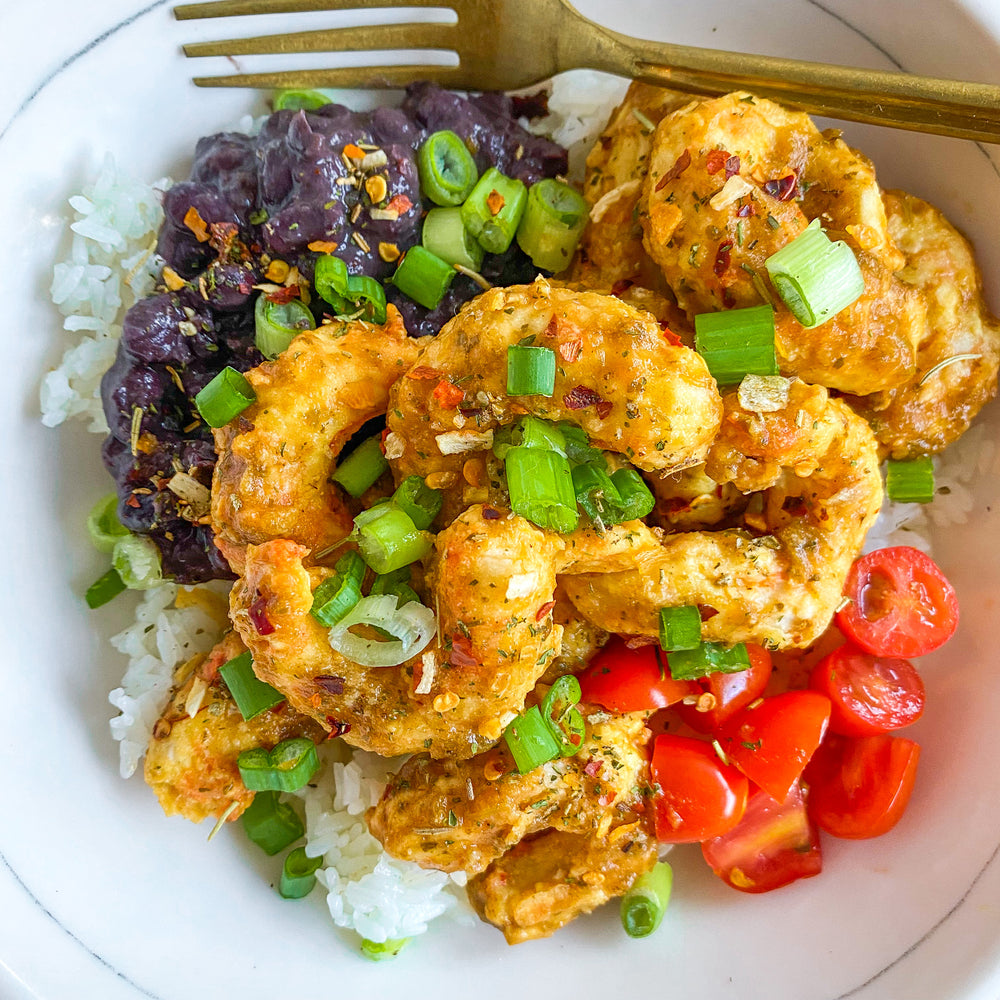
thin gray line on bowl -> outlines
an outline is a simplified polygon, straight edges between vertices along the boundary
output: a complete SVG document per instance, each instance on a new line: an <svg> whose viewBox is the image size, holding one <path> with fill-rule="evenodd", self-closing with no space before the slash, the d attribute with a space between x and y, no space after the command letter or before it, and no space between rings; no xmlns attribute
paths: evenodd
<svg viewBox="0 0 1000 1000"><path fill-rule="evenodd" d="M135 982L93 950L70 930L38 899L12 866L5 856L0 851L0 862L34 904L70 938L105 968L149 1000L162 1000L159 996L150 992Z"/></svg>
<svg viewBox="0 0 1000 1000"><path fill-rule="evenodd" d="M155 0L152 3L119 22L89 42L70 56L58 67L42 80L24 100L0 131L0 143L20 116L49 84L78 60L121 30L129 26L146 15L172 1L170 0Z"/></svg>

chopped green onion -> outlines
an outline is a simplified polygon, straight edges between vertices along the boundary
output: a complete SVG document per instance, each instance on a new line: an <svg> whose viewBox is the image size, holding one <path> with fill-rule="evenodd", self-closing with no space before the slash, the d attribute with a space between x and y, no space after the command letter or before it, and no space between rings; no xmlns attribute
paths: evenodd
<svg viewBox="0 0 1000 1000"><path fill-rule="evenodd" d="M378 574L384 574L419 560L428 554L432 545L431 536L417 528L411 518L401 509L391 502L379 505L376 517L355 518L355 536L362 556L367 564Z"/></svg>
<svg viewBox="0 0 1000 1000"><path fill-rule="evenodd" d="M436 623L434 613L428 608L418 602L401 603L396 595L369 595L361 600L349 614L330 630L329 641L333 648L351 661L366 667L382 667L397 666L423 650L434 635ZM353 633L351 629L358 626L371 626L395 638L388 640L369 638Z"/></svg>
<svg viewBox="0 0 1000 1000"><path fill-rule="evenodd" d="M507 250L513 240L527 201L527 189L522 181L506 176L494 167L490 167L480 178L462 206L462 217L466 227L488 253L502 253Z"/></svg>
<svg viewBox="0 0 1000 1000"><path fill-rule="evenodd" d="M703 642L696 649L669 651L667 659L671 675L675 680L688 680L700 678L716 672L727 673L740 672L750 666L749 656L745 644L740 643L730 648L711 642Z"/></svg>
<svg viewBox="0 0 1000 1000"><path fill-rule="evenodd" d="M617 523L622 519L622 499L610 476L598 463L583 463L572 468L572 476L577 502L598 530L603 532L606 525Z"/></svg>
<svg viewBox="0 0 1000 1000"><path fill-rule="evenodd" d="M690 606L660 608L659 642L662 649L667 652L697 649L701 644L701 616L697 606Z"/></svg>
<svg viewBox="0 0 1000 1000"><path fill-rule="evenodd" d="M459 265L469 270L478 272L482 264L484 252L482 247L469 233L464 224L459 207L432 208L425 217L422 232L422 245L430 252L450 265Z"/></svg>
<svg viewBox="0 0 1000 1000"><path fill-rule="evenodd" d="M109 602L127 588L118 572L113 567L105 573L89 586L85 594L85 599L89 608L95 609Z"/></svg>
<svg viewBox="0 0 1000 1000"><path fill-rule="evenodd" d="M118 496L112 493L99 500L91 509L88 514L86 523L89 537L95 548L99 551L108 553L112 551L117 540L128 535L130 531L122 525L117 515Z"/></svg>
<svg viewBox="0 0 1000 1000"><path fill-rule="evenodd" d="M401 292L414 301L428 309L434 309L439 305L457 272L451 265L420 245L415 245L407 251L392 278L392 282Z"/></svg>
<svg viewBox="0 0 1000 1000"><path fill-rule="evenodd" d="M556 452L539 448L513 447L506 454L505 467L512 510L538 526L565 533L575 530L579 518L573 485L572 474L568 459Z"/></svg>
<svg viewBox="0 0 1000 1000"><path fill-rule="evenodd" d="M260 294L255 303L254 315L255 325L255 345L266 358L273 359L286 350L293 338L303 331L313 329L315 325L314 317L306 305L298 298L285 303L270 302L264 294Z"/></svg>
<svg viewBox="0 0 1000 1000"><path fill-rule="evenodd" d="M376 435L367 439L339 464L330 479L340 485L354 498L359 497L377 481L381 475L390 468L382 450L380 436Z"/></svg>
<svg viewBox="0 0 1000 1000"><path fill-rule="evenodd" d="M423 477L412 475L403 480L393 495L392 501L409 516L418 530L427 530L440 512L443 501L442 491L427 486Z"/></svg>
<svg viewBox="0 0 1000 1000"><path fill-rule="evenodd" d="M316 259L314 274L314 284L317 294L332 306L337 316L354 316L360 312L359 318L375 323L384 323L386 319L386 302L384 289L375 279L365 275L349 275L346 262L333 255L325 254Z"/></svg>
<svg viewBox="0 0 1000 1000"><path fill-rule="evenodd" d="M322 624L329 627L335 625L353 609L361 598L361 588L366 569L365 563L360 555L353 550L344 554L336 564L334 574L322 582L315 590L310 613Z"/></svg>
<svg viewBox="0 0 1000 1000"><path fill-rule="evenodd" d="M560 676L550 688L541 704L540 713L555 739L561 756L573 756L582 748L585 731L585 726L583 718L577 707L581 694L581 688L578 680L573 674Z"/></svg>
<svg viewBox="0 0 1000 1000"><path fill-rule="evenodd" d="M775 333L773 308L769 305L695 315L695 344L697 352L701 354L711 373L721 386L738 384L746 374L773 375L778 373L774 345Z"/></svg>
<svg viewBox="0 0 1000 1000"><path fill-rule="evenodd" d="M535 395L552 396L554 391L556 367L555 352L550 348L518 344L507 347L507 394L512 395Z"/></svg>
<svg viewBox="0 0 1000 1000"><path fill-rule="evenodd" d="M270 752L261 746L240 753L236 762L246 789L253 791L270 791L293 792L305 787L320 767L316 748L312 741L303 737L296 737L279 742Z"/></svg>
<svg viewBox="0 0 1000 1000"><path fill-rule="evenodd" d="M245 376L230 366L226 366L195 396L195 405L202 417L209 426L215 428L224 426L250 406L256 399L255 391Z"/></svg>
<svg viewBox="0 0 1000 1000"><path fill-rule="evenodd" d="M853 250L843 241L832 242L821 228L819 219L814 219L798 236L767 259L765 264L774 287L796 319L806 328L818 326L855 301L865 291L864 279Z"/></svg>
<svg viewBox="0 0 1000 1000"><path fill-rule="evenodd" d="M112 566L128 589L146 590L162 581L161 557L159 549L151 538L130 533L116 541L112 554Z"/></svg>
<svg viewBox="0 0 1000 1000"><path fill-rule="evenodd" d="M419 596L409 584L412 575L410 566L406 566L387 574L376 576L368 596L395 595L399 600L398 606L402 607L410 601L420 601Z"/></svg>
<svg viewBox="0 0 1000 1000"><path fill-rule="evenodd" d="M285 110L315 110L326 105L333 103L334 98L330 92L319 89L302 89L297 88L277 90L274 100L274 111Z"/></svg>
<svg viewBox="0 0 1000 1000"><path fill-rule="evenodd" d="M398 939L388 939L384 942L375 942L369 939L362 939L361 952L364 956L373 961L382 961L394 959L402 950L410 940L410 938L402 938Z"/></svg>
<svg viewBox="0 0 1000 1000"><path fill-rule="evenodd" d="M655 499L650 489L639 473L634 468L620 468L612 473L610 478L618 492L622 503L621 522L640 519L648 515L653 509L655 505Z"/></svg>
<svg viewBox="0 0 1000 1000"><path fill-rule="evenodd" d="M563 271L569 264L589 215L589 207L583 197L567 184L553 179L542 179L528 189L524 212L516 234L518 243L536 267L557 273Z"/></svg>
<svg viewBox="0 0 1000 1000"><path fill-rule="evenodd" d="M887 460L886 490L889 501L903 503L928 503L934 499L935 489L935 478L933 460L929 456L910 460Z"/></svg>
<svg viewBox="0 0 1000 1000"><path fill-rule="evenodd" d="M459 206L464 202L476 183L478 176L478 169L471 153L463 140L454 131L442 130L432 134L422 143L417 152L417 163L422 192L438 206Z"/></svg>
<svg viewBox="0 0 1000 1000"><path fill-rule="evenodd" d="M668 906L672 888L672 867L666 862L658 861L652 869L640 875L622 898L620 911L623 928L630 937L637 938L648 936L659 927Z"/></svg>
<svg viewBox="0 0 1000 1000"><path fill-rule="evenodd" d="M269 855L273 856L303 836L305 831L301 818L291 804L280 801L278 793L274 791L262 791L255 794L252 803L240 817L248 838Z"/></svg>
<svg viewBox="0 0 1000 1000"><path fill-rule="evenodd" d="M504 732L504 738L520 774L526 774L538 766L559 756L559 745L536 704L509 723Z"/></svg>
<svg viewBox="0 0 1000 1000"><path fill-rule="evenodd" d="M307 856L305 847L298 847L291 851L284 860L279 885L279 894L286 899L300 899L308 895L317 883L316 873L323 864L323 856L314 857Z"/></svg>
<svg viewBox="0 0 1000 1000"><path fill-rule="evenodd" d="M248 721L265 711L285 701L285 696L270 685L260 680L253 671L252 653L248 650L219 667L219 671L244 719Z"/></svg>
<svg viewBox="0 0 1000 1000"><path fill-rule="evenodd" d="M537 448L554 451L561 455L566 455L566 443L562 430L554 424L531 415L525 415L513 424L506 425L498 429L494 435L493 451L498 459L504 460L508 451L513 447Z"/></svg>
<svg viewBox="0 0 1000 1000"><path fill-rule="evenodd" d="M565 421L556 425L562 434L565 442L565 453L572 464L596 463L607 472L607 462L603 452L592 446L585 431L577 425Z"/></svg>

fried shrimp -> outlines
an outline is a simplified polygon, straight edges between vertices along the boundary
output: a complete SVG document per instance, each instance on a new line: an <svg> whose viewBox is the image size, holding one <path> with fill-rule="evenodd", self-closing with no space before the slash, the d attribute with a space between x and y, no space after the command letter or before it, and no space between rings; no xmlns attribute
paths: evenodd
<svg viewBox="0 0 1000 1000"><path fill-rule="evenodd" d="M238 572L245 546L277 538L291 539L316 552L342 541L352 529L352 516L339 489L328 482L340 451L349 438L368 420L384 414L391 384L412 364L418 352L418 343L408 338L399 313L390 305L384 327L359 322L301 333L283 353L246 374L258 398L239 418L215 432L218 457L212 487L212 523L217 543Z"/></svg>
<svg viewBox="0 0 1000 1000"><path fill-rule="evenodd" d="M905 254L906 266L898 273L902 281L922 292L927 304L927 322L918 349L916 374L905 385L854 401L855 408L870 421L884 453L898 459L936 453L961 436L984 404L996 394L1000 349L1000 327L983 300L982 281L968 241L932 206L918 198L898 191L884 193L891 236Z"/></svg>
<svg viewBox="0 0 1000 1000"><path fill-rule="evenodd" d="M792 381L785 405L771 413L743 409L738 392L727 394L722 428L709 453L705 473L718 484L732 484L743 493L762 493L755 510L748 504L744 528L663 534L637 523L632 525L639 551L634 568L624 572L568 574L561 577L562 588L584 617L610 632L656 636L660 607L697 604L708 612L702 626L703 639L729 644L749 640L777 648L806 645L824 631L841 599L844 579L882 502L882 489L876 443L868 425L841 400L829 398L825 388Z"/></svg>
<svg viewBox="0 0 1000 1000"><path fill-rule="evenodd" d="M922 296L892 273L904 262L892 240L871 162L838 139L819 132L808 116L738 91L716 99L692 102L666 116L657 127L640 205L647 251L662 270L667 283L688 315L772 301L776 308L776 350L781 371L833 388L862 395L904 383L914 371L916 345L925 319ZM806 331L768 288L764 261L802 232L814 217L854 249L866 284L862 297L821 326Z"/></svg>
<svg viewBox="0 0 1000 1000"><path fill-rule="evenodd" d="M467 462L491 448L495 429L528 412L547 420L574 422L586 431L594 447L623 454L640 469L669 471L702 462L719 425L721 405L715 384L702 358L690 349L672 344L654 318L611 296L559 287L541 279L531 285L490 290L466 305L425 348L417 362L393 388L387 418L386 456L391 460L397 483L413 473L427 478L432 486L447 488L444 515L446 523L469 503L462 481ZM524 342L552 349L556 355L555 389L552 395L507 395L507 348Z"/></svg>
<svg viewBox="0 0 1000 1000"><path fill-rule="evenodd" d="M313 718L352 745L387 756L426 750L434 757L467 758L499 738L505 724L521 710L526 697L559 649L562 629L551 616L558 539L514 515L501 516L495 511L473 506L437 536L427 576L427 604L437 609L438 633L427 648L395 667L367 668L346 658L331 646L327 630L310 613L314 591L330 570L303 565L309 550L285 539L247 547L245 573L231 593L231 617L253 655L256 674L285 694L294 709Z"/></svg>

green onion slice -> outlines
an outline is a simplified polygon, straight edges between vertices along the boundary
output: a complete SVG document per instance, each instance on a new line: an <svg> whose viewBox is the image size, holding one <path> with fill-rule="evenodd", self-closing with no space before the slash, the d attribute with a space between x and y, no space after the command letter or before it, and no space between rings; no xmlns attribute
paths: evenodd
<svg viewBox="0 0 1000 1000"><path fill-rule="evenodd" d="M450 264L418 244L410 248L404 256L392 278L393 283L401 292L414 301L428 309L434 309L439 305L457 272Z"/></svg>
<svg viewBox="0 0 1000 1000"><path fill-rule="evenodd" d="M254 315L255 323L255 345L267 359L273 359L283 352L297 335L303 331L313 329L315 325L314 317L306 305L298 298L285 303L270 302L264 294L260 294L255 303Z"/></svg>
<svg viewBox="0 0 1000 1000"><path fill-rule="evenodd" d="M417 153L417 162L422 192L438 206L460 206L465 200L478 180L478 169L471 153L463 140L453 131L443 130L431 134L421 145Z"/></svg>
<svg viewBox="0 0 1000 1000"><path fill-rule="evenodd" d="M560 749L551 729L542 716L538 706L533 706L520 716L509 723L504 732L504 738L520 774L525 774L542 764L554 759L560 755Z"/></svg>
<svg viewBox="0 0 1000 1000"><path fill-rule="evenodd" d="M539 448L553 451L561 455L566 455L566 442L563 431L556 425L531 415L525 415L513 424L506 425L498 429L494 435L493 451L498 459L504 460L509 450L513 447Z"/></svg>
<svg viewBox="0 0 1000 1000"><path fill-rule="evenodd" d="M296 88L278 90L275 95L274 102L274 111L285 110L314 110L334 102L334 92L317 89L304 89Z"/></svg>
<svg viewBox="0 0 1000 1000"><path fill-rule="evenodd" d="M279 885L279 894L286 899L297 899L306 897L317 883L316 873L323 865L323 857L309 857L306 853L306 848L301 846L291 851L284 860Z"/></svg>
<svg viewBox="0 0 1000 1000"><path fill-rule="evenodd" d="M865 291L864 279L853 250L843 241L832 242L821 228L819 219L814 219L798 236L767 259L765 264L775 289L799 323L808 329L820 325L851 304Z"/></svg>
<svg viewBox="0 0 1000 1000"><path fill-rule="evenodd" d="M145 590L157 585L162 579L161 556L158 547L151 538L130 533L116 541L112 554L112 566L128 589Z"/></svg>
<svg viewBox="0 0 1000 1000"><path fill-rule="evenodd" d="M253 671L252 655L249 650L221 665L219 671L244 719L248 721L265 711L285 701L285 696L270 685L260 680Z"/></svg>
<svg viewBox="0 0 1000 1000"><path fill-rule="evenodd" d="M620 911L623 928L630 937L637 938L648 936L659 927L668 906L672 888L672 867L666 862L658 861L654 867L637 878L622 899Z"/></svg>
<svg viewBox="0 0 1000 1000"><path fill-rule="evenodd" d="M536 267L556 273L563 271L569 265L589 215L589 207L583 197L567 184L553 179L544 179L534 184L528 189L524 212L516 234L518 243Z"/></svg>
<svg viewBox="0 0 1000 1000"><path fill-rule="evenodd" d="M571 532L576 528L579 519L571 469L568 459L554 451L539 448L511 447L505 456L505 467L512 510L538 526L563 533Z"/></svg>
<svg viewBox="0 0 1000 1000"><path fill-rule="evenodd" d="M333 255L325 254L316 258L314 274L314 287L322 299L332 306L337 317L355 317L374 323L384 323L386 319L386 301L384 289L375 279L365 275L349 275L346 262Z"/></svg>
<svg viewBox="0 0 1000 1000"><path fill-rule="evenodd" d="M394 959L409 942L411 938L402 938L400 939L388 939L384 942L375 942L369 939L362 939L361 952L364 956L373 961L384 961Z"/></svg>
<svg viewBox="0 0 1000 1000"><path fill-rule="evenodd" d="M250 840L271 856L275 855L303 836L305 831L303 822L291 804L281 801L277 792L271 791L263 791L255 794L252 802L242 815L241 820L245 831Z"/></svg>
<svg viewBox="0 0 1000 1000"><path fill-rule="evenodd" d="M697 649L701 644L701 616L697 606L682 606L660 608L659 642L662 649L667 652Z"/></svg>
<svg viewBox="0 0 1000 1000"><path fill-rule="evenodd" d="M561 433L565 442L565 453L570 460L571 464L595 463L607 472L607 462L603 452L590 444L589 438L584 430L577 425L566 421L558 423L557 427Z"/></svg>
<svg viewBox="0 0 1000 1000"><path fill-rule="evenodd" d="M746 374L773 375L778 373L775 351L774 309L769 305L695 315L695 348L702 356L715 380L722 386L738 384Z"/></svg>
<svg viewBox="0 0 1000 1000"><path fill-rule="evenodd" d="M400 508L390 501L363 513L355 518L355 529L352 534L366 563L378 574L388 573L419 560L428 554L432 546L432 537L417 528L411 518Z"/></svg>
<svg viewBox="0 0 1000 1000"><path fill-rule="evenodd" d="M230 366L226 366L195 397L195 405L202 417L209 426L215 428L224 426L250 406L256 399L255 391L245 376Z"/></svg>
<svg viewBox="0 0 1000 1000"><path fill-rule="evenodd" d="M335 625L353 609L361 598L361 589L366 569L364 561L357 552L350 551L340 558L336 564L334 574L322 582L315 590L310 613L322 624L329 627Z"/></svg>
<svg viewBox="0 0 1000 1000"><path fill-rule="evenodd" d="M397 596L385 594L365 597L329 632L329 640L332 647L348 659L365 667L387 667L399 665L423 650L434 636L436 624L434 612L418 602L401 603ZM359 635L350 630L359 626L369 626L383 631L394 638L387 640Z"/></svg>
<svg viewBox="0 0 1000 1000"><path fill-rule="evenodd" d="M330 479L340 485L354 498L359 497L376 482L383 473L389 470L389 465L382 450L380 435L375 435L356 447L337 467Z"/></svg>
<svg viewBox="0 0 1000 1000"><path fill-rule="evenodd" d="M618 523L622 520L622 499L611 477L598 463L586 463L573 467L572 474L573 484L578 504L599 531L603 532L606 525Z"/></svg>
<svg viewBox="0 0 1000 1000"><path fill-rule="evenodd" d="M541 704L540 713L549 728L558 745L560 756L573 756L582 748L585 731L584 720L577 706L581 696L581 687L575 675L564 675L556 680L550 688Z"/></svg>
<svg viewBox="0 0 1000 1000"><path fill-rule="evenodd" d="M555 382L556 366L555 352L550 348L518 344L507 347L507 395L541 395L549 397L553 395Z"/></svg>
<svg viewBox="0 0 1000 1000"><path fill-rule="evenodd" d="M414 475L405 478L393 494L392 501L409 516L417 529L427 531L442 508L443 496L441 491L427 486L422 477Z"/></svg>
<svg viewBox="0 0 1000 1000"><path fill-rule="evenodd" d="M462 206L462 217L466 227L488 253L502 253L507 250L513 240L522 217L527 199L527 189L523 182L505 175L492 166L481 176Z"/></svg>
<svg viewBox="0 0 1000 1000"><path fill-rule="evenodd" d="M727 673L740 672L750 666L749 656L745 644L741 643L729 648L710 642L704 642L694 649L670 651L667 658L671 676L676 680L688 680L700 678L716 672Z"/></svg>
<svg viewBox="0 0 1000 1000"><path fill-rule="evenodd" d="M320 767L316 748L312 741L302 736L281 741L270 752L261 746L240 753L236 762L246 789L256 792L261 791L295 792L305 786Z"/></svg>
<svg viewBox="0 0 1000 1000"><path fill-rule="evenodd" d="M113 567L105 573L90 585L85 594L85 599L89 608L95 609L106 604L125 590L126 586L118 572Z"/></svg>
<svg viewBox="0 0 1000 1000"><path fill-rule="evenodd" d="M612 473L610 477L621 499L621 522L644 518L652 511L655 505L655 498L640 474L634 468L620 468Z"/></svg>
<svg viewBox="0 0 1000 1000"><path fill-rule="evenodd" d="M909 460L887 460L886 490L889 501L904 503L929 503L934 499L935 489L935 477L933 461L930 456Z"/></svg>
<svg viewBox="0 0 1000 1000"><path fill-rule="evenodd" d="M102 552L108 553L112 551L117 540L128 535L130 531L122 525L117 515L118 497L113 493L104 497L93 506L88 514L86 523L89 537L95 548Z"/></svg>
<svg viewBox="0 0 1000 1000"><path fill-rule="evenodd" d="M370 589L369 596L388 595L394 595L399 598L398 606L402 607L410 601L420 601L419 596L410 585L412 575L410 566L406 566L387 574L376 576Z"/></svg>
<svg viewBox="0 0 1000 1000"><path fill-rule="evenodd" d="M425 217L422 232L422 245L431 253L452 265L459 265L471 271L478 272L482 264L484 252L480 244L470 235L463 222L460 207L432 208Z"/></svg>

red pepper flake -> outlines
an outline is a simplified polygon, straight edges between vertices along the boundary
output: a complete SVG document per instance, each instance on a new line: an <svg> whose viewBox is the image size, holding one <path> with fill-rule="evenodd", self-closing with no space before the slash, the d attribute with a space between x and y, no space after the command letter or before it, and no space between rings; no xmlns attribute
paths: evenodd
<svg viewBox="0 0 1000 1000"><path fill-rule="evenodd" d="M326 716L326 722L330 727L330 731L326 739L333 739L344 735L351 730L351 724L337 720L330 716Z"/></svg>
<svg viewBox="0 0 1000 1000"><path fill-rule="evenodd" d="M725 163L725 176L727 180L731 177L739 173L741 164L740 157L737 155L730 155Z"/></svg>
<svg viewBox="0 0 1000 1000"><path fill-rule="evenodd" d="M578 360L582 352L583 343L581 338L577 338L563 343L558 346L558 352L566 363L572 363Z"/></svg>
<svg viewBox="0 0 1000 1000"><path fill-rule="evenodd" d="M808 511L804 498L800 497L790 497L786 497L782 505L782 510L794 517L801 517L806 515Z"/></svg>
<svg viewBox="0 0 1000 1000"><path fill-rule="evenodd" d="M721 277L728 269L730 265L731 253L734 245L732 241L728 240L721 243L718 248L713 268L715 275Z"/></svg>
<svg viewBox="0 0 1000 1000"><path fill-rule="evenodd" d="M598 801L601 806L606 808L614 802L617 794L615 791L610 791L599 797Z"/></svg>
<svg viewBox="0 0 1000 1000"><path fill-rule="evenodd" d="M752 202L748 201L737 210L737 216L741 218L746 218L756 214L756 209Z"/></svg>
<svg viewBox="0 0 1000 1000"><path fill-rule="evenodd" d="M140 502L136 496L133 494L124 502L129 506L133 508L137 508L140 507Z"/></svg>
<svg viewBox="0 0 1000 1000"><path fill-rule="evenodd" d="M706 158L706 172L712 176L724 168L730 155L726 150L714 149L709 152Z"/></svg>
<svg viewBox="0 0 1000 1000"><path fill-rule="evenodd" d="M483 508L483 518L489 520L495 520L500 519L502 513L491 507L488 506Z"/></svg>
<svg viewBox="0 0 1000 1000"><path fill-rule="evenodd" d="M267 599L263 594L259 594L251 605L248 612L251 622L258 634L263 636L273 634L277 629L268 617L266 611Z"/></svg>
<svg viewBox="0 0 1000 1000"><path fill-rule="evenodd" d="M418 365L406 374L406 378L417 380L423 380L440 379L442 374L440 370L424 365Z"/></svg>
<svg viewBox="0 0 1000 1000"><path fill-rule="evenodd" d="M796 174L793 172L783 177L766 181L763 185L764 191L772 197L782 202L791 200L798 193L798 179Z"/></svg>
<svg viewBox="0 0 1000 1000"><path fill-rule="evenodd" d="M321 675L314 678L315 684L328 693L335 695L339 695L344 693L345 679L339 676Z"/></svg>
<svg viewBox="0 0 1000 1000"><path fill-rule="evenodd" d="M601 758L591 757L583 769L585 774L590 777L596 777L601 773L603 766L603 761Z"/></svg>
<svg viewBox="0 0 1000 1000"><path fill-rule="evenodd" d="M505 205L505 200L503 195L495 189L492 189L486 200L486 204L491 214L494 216L498 215Z"/></svg>
<svg viewBox="0 0 1000 1000"><path fill-rule="evenodd" d="M602 400L596 404L596 410L598 417L602 420L606 419L610 414L613 408L613 402L606 400Z"/></svg>
<svg viewBox="0 0 1000 1000"><path fill-rule="evenodd" d="M463 635L457 634L452 636L452 645L449 658L451 665L460 667L479 666L479 662L473 654L471 640Z"/></svg>
<svg viewBox="0 0 1000 1000"><path fill-rule="evenodd" d="M651 645L658 644L658 638L650 636L635 635L625 638L624 643L627 649L636 649Z"/></svg>
<svg viewBox="0 0 1000 1000"><path fill-rule="evenodd" d="M212 247L221 255L228 254L239 234L238 226L234 223L228 222L214 222L209 225L209 241Z"/></svg>
<svg viewBox="0 0 1000 1000"><path fill-rule="evenodd" d="M595 390L579 384L562 397L565 407L572 410L583 409L597 404L603 402L603 398Z"/></svg>
<svg viewBox="0 0 1000 1000"><path fill-rule="evenodd" d="M208 229L208 225L194 206L190 206L186 213L183 220L184 224L195 236L198 242L203 243L208 241L210 237Z"/></svg>
<svg viewBox="0 0 1000 1000"><path fill-rule="evenodd" d="M697 606L702 622L707 621L719 614L718 610L709 605L699 604Z"/></svg>
<svg viewBox="0 0 1000 1000"><path fill-rule="evenodd" d="M680 337L671 330L669 328L665 322L661 322L660 324L665 340L672 346L683 346L683 343Z"/></svg>
<svg viewBox="0 0 1000 1000"><path fill-rule="evenodd" d="M266 293L266 299L270 302L277 304L286 304L300 296L300 287L296 284L281 287L274 291Z"/></svg>
<svg viewBox="0 0 1000 1000"><path fill-rule="evenodd" d="M366 153L359 146L353 143L347 143L343 150L343 155L351 159L364 159Z"/></svg>
<svg viewBox="0 0 1000 1000"><path fill-rule="evenodd" d="M465 394L463 390L449 381L443 379L439 381L432 394L442 408L447 409L455 409L464 399Z"/></svg>
<svg viewBox="0 0 1000 1000"><path fill-rule="evenodd" d="M556 602L553 600L545 603L539 608L536 614L536 621L540 621L546 617L552 610L555 606Z"/></svg>
<svg viewBox="0 0 1000 1000"><path fill-rule="evenodd" d="M611 290L611 295L618 297L635 284L631 279L620 279L613 284Z"/></svg>
<svg viewBox="0 0 1000 1000"><path fill-rule="evenodd" d="M410 211L413 206L412 201L404 194L396 194L385 206L386 210L397 212L399 215L403 215Z"/></svg>
<svg viewBox="0 0 1000 1000"><path fill-rule="evenodd" d="M582 736L578 733L574 733L570 735L570 741L574 746L579 747L582 743Z"/></svg>
<svg viewBox="0 0 1000 1000"><path fill-rule="evenodd" d="M689 150L685 149L675 162L673 166L662 176L656 185L654 190L659 191L671 181L677 178L687 169L691 162L691 155Z"/></svg>

